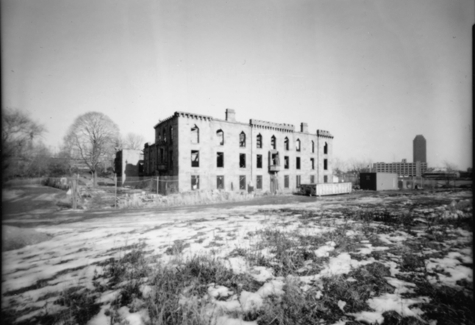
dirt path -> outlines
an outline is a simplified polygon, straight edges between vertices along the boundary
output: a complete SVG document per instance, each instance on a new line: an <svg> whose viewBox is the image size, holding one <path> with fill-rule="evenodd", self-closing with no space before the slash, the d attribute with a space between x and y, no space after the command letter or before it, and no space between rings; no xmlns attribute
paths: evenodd
<svg viewBox="0 0 475 325"><path fill-rule="evenodd" d="M34 214L46 214L58 211L60 208L57 203L68 199L65 191L55 188L38 185L23 185L21 186L14 186L2 189L2 218L10 218L16 215L25 213Z"/></svg>
<svg viewBox="0 0 475 325"><path fill-rule="evenodd" d="M171 212L189 213L190 212L219 209L224 210L245 206L290 205L302 203L303 204L317 201L327 205L336 202L343 203L365 197L388 197L425 194L421 191L398 191L384 192L362 191L356 192L346 195L322 197L311 197L298 195L262 196L249 201L225 202L203 205L143 208L129 209L125 210L117 209L85 210L76 210L66 209L65 204L69 199L64 191L39 185L29 185L3 189L2 206L2 223L6 225L24 227L34 227L48 225L67 224L97 218L101 219L115 217L119 214L125 216L147 215L151 213L158 215Z"/></svg>

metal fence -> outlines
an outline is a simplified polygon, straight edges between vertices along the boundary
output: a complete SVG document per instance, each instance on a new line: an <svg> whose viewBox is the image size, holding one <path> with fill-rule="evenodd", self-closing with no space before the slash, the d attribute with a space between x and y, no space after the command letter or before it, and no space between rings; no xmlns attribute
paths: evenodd
<svg viewBox="0 0 475 325"><path fill-rule="evenodd" d="M158 176L136 177L126 177L117 177L115 184L116 184L118 194L119 193L125 193L131 190L139 190L157 194L166 195L172 194L178 192L178 176Z"/></svg>
<svg viewBox="0 0 475 325"><path fill-rule="evenodd" d="M404 178L399 180L399 189L429 189L446 188L450 188L471 187L472 180L453 178L435 179L419 177L413 177L409 178Z"/></svg>

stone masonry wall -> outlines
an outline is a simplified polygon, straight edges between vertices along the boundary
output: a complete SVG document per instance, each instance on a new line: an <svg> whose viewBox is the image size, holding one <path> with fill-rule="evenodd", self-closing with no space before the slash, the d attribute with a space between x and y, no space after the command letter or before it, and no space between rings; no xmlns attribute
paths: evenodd
<svg viewBox="0 0 475 325"><path fill-rule="evenodd" d="M318 149L318 138L316 134L293 132L286 128L277 129L264 124L256 125L206 118L193 114L178 117L178 126L179 140L178 149L180 153L178 162L180 179L179 184L180 191L186 191L191 190L191 175L200 175L200 189L217 189L217 176L224 176L224 190L240 191L240 176L246 176L246 185L253 185L256 191L270 191L271 174L269 170L269 150L271 150L271 137L275 135L277 145L276 149L280 156L280 170L276 175L280 190L284 192L290 192L296 189L298 174L302 183L310 183L313 174L315 181L323 182L323 175L318 176L318 164L321 164L321 173L328 175L328 182L332 182L331 171L331 160L332 150L331 139L326 139L329 144L329 150L326 156L329 161L329 169L323 173L323 159L319 158L323 156L323 146L319 155ZM199 143L194 144L191 140L191 128L196 126L199 128ZM191 160L192 150L199 151L199 167L192 167ZM224 167L217 167L217 152L224 152ZM246 168L239 167L239 153L246 154ZM240 132L246 133L246 147L239 147ZM224 145L218 144L217 130L224 130ZM262 136L263 147L260 149L256 147L257 134ZM262 176L262 190L256 188L257 175ZM257 154L262 155L262 168L257 168ZM289 169L284 168L284 156L289 156ZM284 188L284 176L289 175L289 188ZM301 158L301 168L296 170L296 156ZM301 142L301 152L296 151L296 142L298 138ZM285 150L284 145L285 136L289 139L289 150ZM313 170L311 164L311 157L315 160ZM312 140L314 144L314 152L312 152Z"/></svg>

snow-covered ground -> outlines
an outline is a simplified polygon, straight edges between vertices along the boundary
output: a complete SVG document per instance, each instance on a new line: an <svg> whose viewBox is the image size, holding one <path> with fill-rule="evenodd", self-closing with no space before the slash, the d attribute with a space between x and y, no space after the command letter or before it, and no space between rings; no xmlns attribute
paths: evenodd
<svg viewBox="0 0 475 325"><path fill-rule="evenodd" d="M384 279L388 289L372 295L366 301L367 309L354 312L350 307L350 300L338 299L334 302L340 311L334 324L343 324L353 320L382 324L386 312L394 312L403 317L413 317L422 323L437 324L437 319L428 317L423 306L431 303L432 297L420 295L416 289L419 282L410 280L421 274L431 285L449 287L464 292L473 285L472 231L459 221L472 217L472 192L447 193L438 196L434 194L406 197L365 197L349 201L341 197L317 199L311 203L289 205L245 206L224 210L204 208L196 211L183 210L159 213L136 211L105 218L99 212L96 218L78 222L39 227L35 230L52 235L52 239L38 244L2 253L2 311L18 323L40 323L43 316L56 314L71 307L57 303L62 293L73 287L89 289L100 308L96 315L87 320L88 324L111 324L111 311L114 307L119 318L132 324L146 324L151 321L147 308L133 308L129 305L118 306L116 302L123 284L108 287L108 261L112 258L119 260L128 253L140 246L146 256L161 264L176 263L177 256L183 260L196 256L211 256L221 261L235 274L248 274L260 284L256 291L237 290L210 282L206 295L198 298L207 300L213 312L213 321L217 324L259 324L259 318L244 320L243 315L257 313L271 301L279 301L293 282L303 292L315 291L315 299L331 304L332 292L325 291L327 278L338 279L350 285L356 281L351 275L355 270L376 263L389 270ZM293 274L284 274L270 264L258 265L244 254L232 254L237 251L258 252L270 260L278 253L271 247L261 247L266 243L262 234L266 231L283 235L292 240L299 238L326 238L322 243L294 248L309 254ZM383 208L397 214L413 210L411 226L389 224L384 221L370 221L355 217ZM153 294L154 287L143 278L141 292L143 301ZM450 198L451 204L437 204L438 200ZM189 297L183 296L182 304L186 304ZM331 324L322 317L322 324ZM98 291L98 283L104 286Z"/></svg>

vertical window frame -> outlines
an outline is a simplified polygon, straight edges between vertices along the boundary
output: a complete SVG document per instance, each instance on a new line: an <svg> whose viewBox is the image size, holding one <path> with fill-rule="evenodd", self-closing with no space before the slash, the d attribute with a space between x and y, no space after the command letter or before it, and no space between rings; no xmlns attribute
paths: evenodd
<svg viewBox="0 0 475 325"><path fill-rule="evenodd" d="M256 189L258 189L262 190L262 175L257 175L256 180Z"/></svg>
<svg viewBox="0 0 475 325"><path fill-rule="evenodd" d="M239 178L239 189L241 190L245 190L246 188L246 176L244 175L240 175Z"/></svg>
<svg viewBox="0 0 475 325"><path fill-rule="evenodd" d="M262 135L259 133L256 138L256 148L261 149L262 149L262 144L263 146L262 139Z"/></svg>
<svg viewBox="0 0 475 325"><path fill-rule="evenodd" d="M239 153L239 167L242 168L246 168L246 154L244 153Z"/></svg>
<svg viewBox="0 0 475 325"><path fill-rule="evenodd" d="M217 152L216 159L216 167L219 168L224 168L224 152ZM221 160L220 158L221 156Z"/></svg>
<svg viewBox="0 0 475 325"><path fill-rule="evenodd" d="M191 167L194 168L198 168L199 166L200 159L199 154L199 150L191 150ZM195 154L195 159L194 157Z"/></svg>
<svg viewBox="0 0 475 325"><path fill-rule="evenodd" d="M246 146L246 134L242 131L239 136L239 147L241 148L245 148Z"/></svg>

